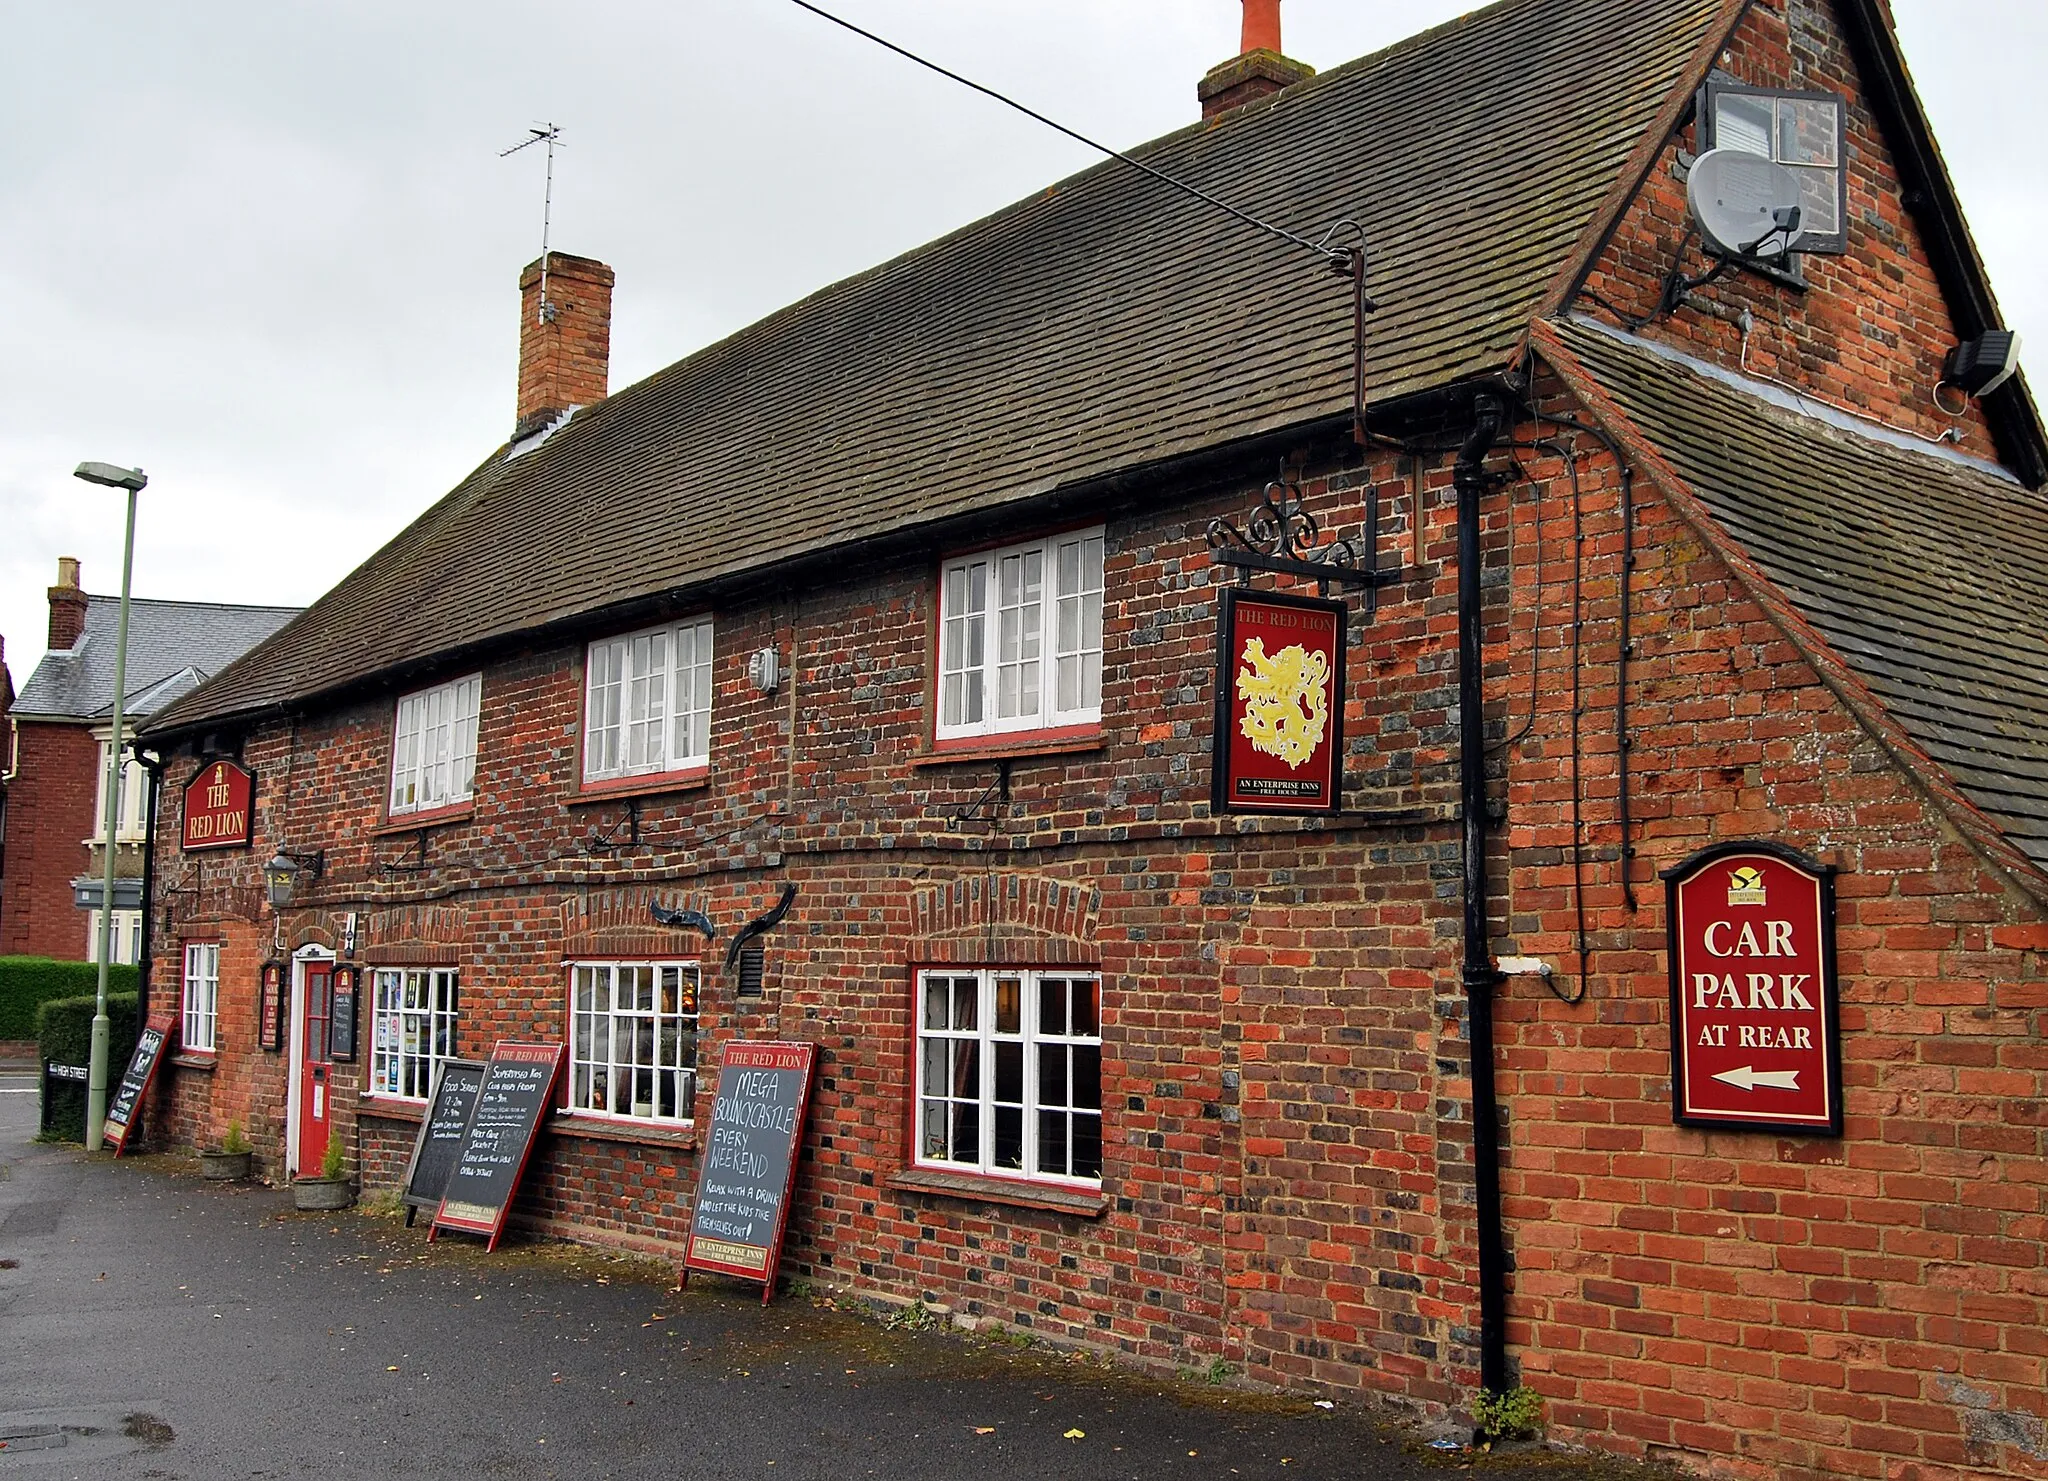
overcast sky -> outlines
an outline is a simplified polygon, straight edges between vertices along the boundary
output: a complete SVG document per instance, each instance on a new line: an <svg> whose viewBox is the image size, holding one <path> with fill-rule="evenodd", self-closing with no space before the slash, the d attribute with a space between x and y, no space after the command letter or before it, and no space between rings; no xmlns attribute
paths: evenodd
<svg viewBox="0 0 2048 1481"><path fill-rule="evenodd" d="M497 159L537 119L561 123L552 245L614 265L614 390L814 289L931 238L1094 161L1083 148L777 0L595 0L574 6L525 0L362 0L349 4L100 2L13 7L0 57L0 259L7 325L0 361L0 632L18 685L41 655L57 556L81 556L89 591L119 591L120 497L68 476L81 458L144 466L150 476L138 528L135 591L147 597L309 603L503 441L513 421L518 269L538 254L543 161L536 150ZM1193 120L1195 80L1237 49L1237 0L840 0L839 11L1115 145L1132 145ZM2048 346L2048 171L2040 79L2048 69L2048 8L2033 0L1894 0L1905 46L2010 323ZM1288 52L1327 68L1472 7L1450 0L1287 0Z"/></svg>

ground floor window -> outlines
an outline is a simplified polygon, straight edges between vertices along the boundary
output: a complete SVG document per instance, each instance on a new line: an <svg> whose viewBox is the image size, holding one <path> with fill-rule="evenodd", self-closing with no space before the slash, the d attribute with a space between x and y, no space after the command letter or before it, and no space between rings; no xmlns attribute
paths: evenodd
<svg viewBox="0 0 2048 1481"><path fill-rule="evenodd" d="M922 971L917 980L917 1161L924 1165L1006 1176L1099 1184L1102 1166L1100 979L1090 974L999 968Z"/></svg>
<svg viewBox="0 0 2048 1481"><path fill-rule="evenodd" d="M373 1094L425 1100L431 1093L437 1064L456 1056L458 971L450 968L377 969L374 974L369 1089Z"/></svg>
<svg viewBox="0 0 2048 1481"><path fill-rule="evenodd" d="M189 942L185 944L180 1045L187 1051L212 1052L216 1047L217 1008L220 947L218 942Z"/></svg>
<svg viewBox="0 0 2048 1481"><path fill-rule="evenodd" d="M116 964L135 965L141 960L142 911L116 908L113 914L113 948L112 961ZM93 909L88 911L88 935L85 960L90 963L98 963L103 911Z"/></svg>
<svg viewBox="0 0 2048 1481"><path fill-rule="evenodd" d="M571 1108L575 1111L642 1120L685 1121L693 1116L697 1060L699 965L694 962L636 962L632 963L578 963L571 966Z"/></svg>

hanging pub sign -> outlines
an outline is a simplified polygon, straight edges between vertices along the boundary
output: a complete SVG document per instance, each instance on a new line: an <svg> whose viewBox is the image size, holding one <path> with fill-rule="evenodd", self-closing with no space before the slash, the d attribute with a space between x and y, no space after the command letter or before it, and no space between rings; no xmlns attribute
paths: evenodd
<svg viewBox="0 0 2048 1481"><path fill-rule="evenodd" d="M204 765L183 788L182 850L189 852L214 849L249 847L253 837L253 804L255 779L252 773L233 761L217 760Z"/></svg>
<svg viewBox="0 0 2048 1481"><path fill-rule="evenodd" d="M286 964L272 959L262 965L260 976L258 1044L262 1050L279 1053L284 1047L285 1000L287 988Z"/></svg>
<svg viewBox="0 0 2048 1481"><path fill-rule="evenodd" d="M1342 810L1342 724L1347 608L1339 601L1226 588L1220 595L1215 730L1212 741L1212 811L1331 815Z"/></svg>
<svg viewBox="0 0 2048 1481"><path fill-rule="evenodd" d="M1712 846L1665 872L1671 986L1674 1120L1681 1125L1836 1135L1842 1132L1841 1081L1835 954L1834 870L1781 845L1765 842L1735 842Z"/></svg>

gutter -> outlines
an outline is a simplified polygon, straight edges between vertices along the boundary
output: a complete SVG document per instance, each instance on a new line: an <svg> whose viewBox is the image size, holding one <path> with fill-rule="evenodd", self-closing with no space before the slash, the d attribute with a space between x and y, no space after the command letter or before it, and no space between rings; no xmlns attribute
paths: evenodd
<svg viewBox="0 0 2048 1481"><path fill-rule="evenodd" d="M1493 995L1500 975L1491 955L1486 867L1487 833L1483 699L1483 611L1480 506L1487 483L1482 464L1501 435L1504 407L1495 395L1483 391L1473 400L1471 428L1454 464L1453 480L1457 498L1460 806L1463 826L1463 957L1461 977L1466 1000L1471 1081L1482 1388L1491 1395L1508 1391L1505 1322L1506 1265L1499 1173L1499 1113L1494 1071Z"/></svg>

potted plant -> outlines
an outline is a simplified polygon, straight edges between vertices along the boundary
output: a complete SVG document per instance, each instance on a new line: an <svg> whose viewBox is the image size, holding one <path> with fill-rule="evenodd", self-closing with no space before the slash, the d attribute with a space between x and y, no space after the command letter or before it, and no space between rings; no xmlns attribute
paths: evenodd
<svg viewBox="0 0 2048 1481"><path fill-rule="evenodd" d="M293 1183L294 1206L300 1211L327 1211L349 1208L353 1201L353 1189L347 1175L342 1141L338 1130L331 1129L318 1176L299 1176Z"/></svg>
<svg viewBox="0 0 2048 1481"><path fill-rule="evenodd" d="M217 1149L202 1149L200 1154L203 1176L210 1180L240 1181L249 1178L252 1172L253 1150L243 1135L241 1123L238 1119L231 1119Z"/></svg>

